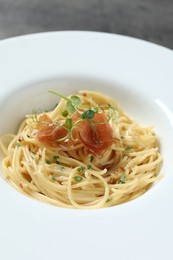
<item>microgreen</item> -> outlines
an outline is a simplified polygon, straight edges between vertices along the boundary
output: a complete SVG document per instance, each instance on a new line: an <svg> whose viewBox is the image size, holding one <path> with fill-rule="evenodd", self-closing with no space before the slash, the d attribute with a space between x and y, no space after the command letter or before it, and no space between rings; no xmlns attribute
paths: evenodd
<svg viewBox="0 0 173 260"><path fill-rule="evenodd" d="M74 178L76 182L81 182L83 179L84 178L78 175L77 174Z"/></svg>
<svg viewBox="0 0 173 260"><path fill-rule="evenodd" d="M76 107L77 108L80 106L81 102L80 98L77 96L71 96L71 97L67 103L66 106L67 111L71 114L72 114L76 111Z"/></svg>
<svg viewBox="0 0 173 260"><path fill-rule="evenodd" d="M71 101L68 101L66 105L66 110L67 108L68 113L73 114L76 110Z"/></svg>
<svg viewBox="0 0 173 260"><path fill-rule="evenodd" d="M67 118L65 122L66 126L68 130L71 130L73 124L72 123L72 119L71 118Z"/></svg>
<svg viewBox="0 0 173 260"><path fill-rule="evenodd" d="M71 96L70 98L66 98L66 97L56 92L52 91L49 90L49 92L60 97L61 98L67 101L66 105L66 109L68 113L72 114L76 111L76 107L77 108L80 106L81 102L80 98L77 96ZM68 115L66 115L67 113L65 112L66 117Z"/></svg>
<svg viewBox="0 0 173 260"><path fill-rule="evenodd" d="M118 183L119 184L124 184L127 177L124 173L119 180Z"/></svg>
<svg viewBox="0 0 173 260"><path fill-rule="evenodd" d="M86 120L90 119L93 119L95 114L95 112L93 110L90 109L86 110L86 111L82 113L81 118L84 119L88 119Z"/></svg>
<svg viewBox="0 0 173 260"><path fill-rule="evenodd" d="M81 101L79 97L77 96L71 96L70 101L71 99L71 103L72 103L74 107L79 107L79 106L81 103Z"/></svg>
<svg viewBox="0 0 173 260"><path fill-rule="evenodd" d="M66 105L64 110L61 114L61 115L66 118L64 119L65 123L61 124L55 123L50 124L56 127L57 126L64 128L66 130L66 134L62 137L56 140L53 141L55 142L59 142L64 141L71 136L73 130L76 125L80 122L84 120L86 120L91 124L92 130L93 130L95 134L94 138L96 143L99 143L96 125L101 124L106 124L114 115L115 117L115 112L116 108L109 104L101 106L87 108L87 110L83 110L84 106L81 105L82 102L80 98L76 95L75 95L68 97L68 98L56 92L49 90L50 93L55 95L65 100L66 101ZM106 112L107 116L107 120L106 120L102 122L98 122L94 120L95 114L99 112L99 110L104 112L104 110L109 110L107 111ZM73 122L71 116L74 112L78 111L81 116L77 121ZM39 122L37 116L37 110L33 116L33 121L49 125L49 122ZM94 159L95 158L91 157L90 161L91 163ZM84 169L81 169L81 172L84 173ZM56 159L56 162L54 159L55 163L59 163ZM126 147L125 150L127 150Z"/></svg>

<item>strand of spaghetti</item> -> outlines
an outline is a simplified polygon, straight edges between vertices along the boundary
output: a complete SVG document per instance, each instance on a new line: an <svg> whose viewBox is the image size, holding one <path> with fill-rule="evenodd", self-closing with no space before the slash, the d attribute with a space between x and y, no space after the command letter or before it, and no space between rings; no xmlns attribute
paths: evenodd
<svg viewBox="0 0 173 260"><path fill-rule="evenodd" d="M77 204L73 198L72 189L72 179L76 173L77 169L75 168L74 168L71 173L68 180L68 196L71 203L74 207L84 209L86 208L91 209L99 207L102 207L106 201L108 197L109 193L109 187L108 185L102 176L94 172L92 172L92 175L99 179L104 187L105 187L105 191L103 197L99 203L95 205L91 206L86 206L88 207L81 205Z"/></svg>

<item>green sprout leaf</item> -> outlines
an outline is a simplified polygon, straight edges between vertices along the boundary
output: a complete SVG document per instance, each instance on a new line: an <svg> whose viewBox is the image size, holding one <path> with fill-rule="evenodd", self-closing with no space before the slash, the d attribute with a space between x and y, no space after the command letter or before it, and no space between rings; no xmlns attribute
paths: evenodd
<svg viewBox="0 0 173 260"><path fill-rule="evenodd" d="M70 100L71 100L73 106L75 107L79 107L79 106L81 103L81 101L79 97L77 96L71 96Z"/></svg>
<svg viewBox="0 0 173 260"><path fill-rule="evenodd" d="M68 113L73 114L76 110L74 106L71 101L68 101L66 105L66 110L67 108Z"/></svg>
<svg viewBox="0 0 173 260"><path fill-rule="evenodd" d="M93 119L95 114L95 112L93 110L89 109L90 110L85 110L87 111L83 112L81 118L84 119L88 119L86 120L90 119Z"/></svg>

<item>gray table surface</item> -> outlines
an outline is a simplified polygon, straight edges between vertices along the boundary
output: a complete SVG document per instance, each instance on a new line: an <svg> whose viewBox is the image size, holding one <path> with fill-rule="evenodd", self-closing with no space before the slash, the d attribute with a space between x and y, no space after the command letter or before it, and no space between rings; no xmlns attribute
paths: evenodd
<svg viewBox="0 0 173 260"><path fill-rule="evenodd" d="M71 30L84 30L99 31L115 33L131 36L150 41L167 47L173 49L173 0L0 0L0 39L26 34L48 31Z"/></svg>

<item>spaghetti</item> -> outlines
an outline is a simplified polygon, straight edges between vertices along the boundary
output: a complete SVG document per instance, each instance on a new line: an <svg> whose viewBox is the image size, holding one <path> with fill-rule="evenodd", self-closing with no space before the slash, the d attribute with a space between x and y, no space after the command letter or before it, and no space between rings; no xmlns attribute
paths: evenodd
<svg viewBox="0 0 173 260"><path fill-rule="evenodd" d="M160 179L158 175L162 160L159 150L158 142L152 128L145 128L140 126L133 120L117 105L115 101L99 93L92 91L85 91L81 90L77 95L66 97L54 92L51 92L61 97L61 100L54 110L46 113L34 113L27 115L25 120L22 123L16 135L9 134L5 134L0 137L0 142L1 148L5 156L2 162L5 177L20 191L40 201L67 208L92 209L117 205L134 199L141 195L149 189L153 183Z"/></svg>

